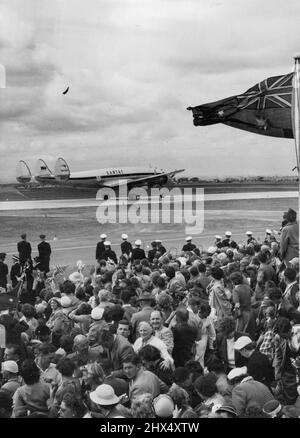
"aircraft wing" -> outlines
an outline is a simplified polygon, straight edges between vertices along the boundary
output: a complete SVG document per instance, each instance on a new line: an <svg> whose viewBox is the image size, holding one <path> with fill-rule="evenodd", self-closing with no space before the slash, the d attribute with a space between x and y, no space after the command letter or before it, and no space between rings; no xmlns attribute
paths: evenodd
<svg viewBox="0 0 300 438"><path fill-rule="evenodd" d="M186 169L179 169L181 170L176 170L169 172L159 173L149 176L141 178L136 179L132 178L124 179L118 179L104 183L104 185L111 188L123 185L139 185L146 184L150 182L154 182L155 180L159 180L163 177L168 177L173 178L176 174L184 171Z"/></svg>

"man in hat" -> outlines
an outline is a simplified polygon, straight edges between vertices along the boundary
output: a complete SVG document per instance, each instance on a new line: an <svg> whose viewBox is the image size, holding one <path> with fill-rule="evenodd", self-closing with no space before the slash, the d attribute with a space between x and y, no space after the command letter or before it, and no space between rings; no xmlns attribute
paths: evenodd
<svg viewBox="0 0 300 438"><path fill-rule="evenodd" d="M141 260L146 258L145 252L141 247L142 243L139 239L135 241L135 247L132 251L132 255L131 260L133 262L136 260Z"/></svg>
<svg viewBox="0 0 300 438"><path fill-rule="evenodd" d="M157 245L156 241L152 241L154 242L151 242L151 246L152 248L153 249L149 250L148 255L148 259L150 263L152 263L157 251Z"/></svg>
<svg viewBox="0 0 300 438"><path fill-rule="evenodd" d="M0 287L3 288L7 289L7 277L8 273L9 273L7 264L5 263L6 253L0 253Z"/></svg>
<svg viewBox="0 0 300 438"><path fill-rule="evenodd" d="M154 309L150 306L154 303L154 299L151 293L147 292L143 292L140 296L137 301L138 301L141 307L140 311L133 314L131 319L132 333L135 341L136 337L137 329L139 325L142 321L150 322L150 317L153 310Z"/></svg>
<svg viewBox="0 0 300 438"><path fill-rule="evenodd" d="M2 363L2 375L5 382L1 387L1 391L4 391L8 393L11 398L12 398L16 390L21 386L20 381L18 377L18 374L19 370L18 365L15 361L11 360L7 360Z"/></svg>
<svg viewBox="0 0 300 438"><path fill-rule="evenodd" d="M254 378L247 373L247 367L246 366L239 368L235 368L229 372L227 377L229 381L233 387L232 392L232 402L236 410L238 415L244 414L248 409L253 407L263 409L264 405L269 401L274 400L274 397L266 385L253 379Z"/></svg>
<svg viewBox="0 0 300 438"><path fill-rule="evenodd" d="M196 247L196 245L192 243L192 236L187 236L185 239L187 243L183 246L182 251L193 251Z"/></svg>
<svg viewBox="0 0 300 438"><path fill-rule="evenodd" d="M102 258L103 260L103 255L105 251L105 247L104 243L107 237L107 235L105 234L101 234L100 237L101 241L98 242L96 248L96 260L99 262Z"/></svg>
<svg viewBox="0 0 300 438"><path fill-rule="evenodd" d="M240 353L243 358L245 358L247 369L248 374L252 376L256 381L263 383L270 388L272 383L274 379L274 371L272 366L267 356L256 349L256 344L247 336L241 336L235 341L234 345L234 349Z"/></svg>
<svg viewBox="0 0 300 438"><path fill-rule="evenodd" d="M45 241L46 237L43 233L40 236L41 242L38 246L39 260L39 270L45 273L49 272L50 268L49 266L50 264L51 247L49 243Z"/></svg>
<svg viewBox="0 0 300 438"><path fill-rule="evenodd" d="M17 255L13 255L12 257L13 265L11 266L10 275L11 280L13 289L16 285L17 285L20 277L21 277L22 269L21 265L19 261L19 257Z"/></svg>
<svg viewBox="0 0 300 438"><path fill-rule="evenodd" d="M213 246L214 246L220 249L221 247L222 249L222 237L220 235L216 235L215 237L215 241Z"/></svg>
<svg viewBox="0 0 300 438"><path fill-rule="evenodd" d="M94 391L90 392L89 396L91 401L91 410L89 413L85 414L83 418L125 418L124 413L120 404L120 397L117 397L114 390L112 386L107 384L100 384Z"/></svg>
<svg viewBox="0 0 300 438"><path fill-rule="evenodd" d="M121 235L121 237L123 241L120 246L121 246L121 254L126 254L127 257L130 258L132 251L132 245L129 241L128 243L128 235L124 233L124 234Z"/></svg>
<svg viewBox="0 0 300 438"><path fill-rule="evenodd" d="M21 235L21 240L22 241L18 242L17 247L18 250L20 263L22 267L23 267L28 259L31 260L31 255L32 249L30 243L25 239L27 239L27 235L25 233Z"/></svg>
<svg viewBox="0 0 300 438"><path fill-rule="evenodd" d="M116 264L118 263L117 257L115 252L111 249L111 242L107 241L104 242L105 250L102 257L106 261L110 259L111 260Z"/></svg>
<svg viewBox="0 0 300 438"><path fill-rule="evenodd" d="M289 209L287 213L286 218L288 222L283 228L280 238L280 253L286 267L288 267L288 262L295 257L299 257L299 229L297 221L297 213L293 209Z"/></svg>
<svg viewBox="0 0 300 438"><path fill-rule="evenodd" d="M108 330L108 325L104 319L103 318L104 310L105 309L98 306L92 310L91 315L92 322L91 322L87 336L89 343L90 346L94 346L98 344L101 336L101 334L104 330Z"/></svg>
<svg viewBox="0 0 300 438"><path fill-rule="evenodd" d="M221 243L222 243L222 246L220 247L229 247L231 243L231 239L232 235L231 231L226 231L225 233L225 237Z"/></svg>
<svg viewBox="0 0 300 438"><path fill-rule="evenodd" d="M247 231L246 233L247 239L247 244L248 246L251 242L252 244L256 243L256 239L253 237L253 233L251 231Z"/></svg>
<svg viewBox="0 0 300 438"><path fill-rule="evenodd" d="M273 236L274 237L271 230L270 229L266 229L265 233L264 244L270 246L271 246L271 236ZM276 242L276 239L275 240Z"/></svg>

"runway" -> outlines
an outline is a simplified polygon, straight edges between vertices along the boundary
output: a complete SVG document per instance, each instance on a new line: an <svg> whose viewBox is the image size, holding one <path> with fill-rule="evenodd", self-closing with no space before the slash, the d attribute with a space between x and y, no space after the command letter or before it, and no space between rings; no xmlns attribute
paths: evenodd
<svg viewBox="0 0 300 438"><path fill-rule="evenodd" d="M8 201L0 202L0 211L30 210L41 209L75 208L86 207L96 207L104 201L100 200L94 199L88 198L90 199L67 199L23 201ZM262 191L260 192L251 192L229 193L204 193L204 201L215 201L238 200L269 199L293 199L298 198L298 191ZM113 205L122 202L127 201L129 205L136 201L128 200L128 201L124 198L117 198L113 200L106 201L106 205ZM137 201L141 204L147 204L154 199L149 197L142 198ZM186 195L185 198L186 201L193 200L196 198Z"/></svg>

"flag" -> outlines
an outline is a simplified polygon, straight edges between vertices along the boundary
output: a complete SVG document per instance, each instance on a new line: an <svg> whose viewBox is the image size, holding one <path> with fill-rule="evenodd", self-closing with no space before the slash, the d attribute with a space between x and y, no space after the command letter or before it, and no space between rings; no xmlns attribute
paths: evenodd
<svg viewBox="0 0 300 438"><path fill-rule="evenodd" d="M286 75L278 76L268 78L248 89L245 93L202 105L186 108L193 112L194 126L203 126L220 123L255 133L269 136L289 138L293 138L292 113L292 108L293 72Z"/></svg>
<svg viewBox="0 0 300 438"><path fill-rule="evenodd" d="M20 280L14 288L13 288L8 292L6 292L0 293L0 311L2 311L16 309L19 301L19 297L21 290L23 286L23 280Z"/></svg>
<svg viewBox="0 0 300 438"><path fill-rule="evenodd" d="M14 296L13 294L7 293L0 293L0 311L16 309L18 304L18 297Z"/></svg>
<svg viewBox="0 0 300 438"><path fill-rule="evenodd" d="M292 122L295 141L297 161L297 165L299 166L299 156L298 151L300 143L300 97L299 93L300 89L300 75L299 60L298 56L295 60L295 64L293 84L292 103Z"/></svg>

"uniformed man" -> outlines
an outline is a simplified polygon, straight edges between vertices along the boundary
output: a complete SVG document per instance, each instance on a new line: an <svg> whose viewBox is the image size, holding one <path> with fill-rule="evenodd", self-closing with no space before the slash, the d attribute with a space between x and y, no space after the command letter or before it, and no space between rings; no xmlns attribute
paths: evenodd
<svg viewBox="0 0 300 438"><path fill-rule="evenodd" d="M111 248L111 243L110 241L106 241L104 242L105 250L102 258L105 260L111 259L116 264L118 263L116 254Z"/></svg>
<svg viewBox="0 0 300 438"><path fill-rule="evenodd" d="M0 253L0 287L3 288L7 289L7 283L8 267L6 263L5 264L6 253Z"/></svg>
<svg viewBox="0 0 300 438"><path fill-rule="evenodd" d="M272 239L271 241L272 231L270 229L266 229L265 233L264 244L268 245L269 247L271 244Z"/></svg>
<svg viewBox="0 0 300 438"><path fill-rule="evenodd" d="M19 261L21 266L23 267L28 259L31 260L31 256L32 250L30 243L25 239L27 239L27 235L25 233L21 235L21 239L23 239L17 244L17 248L19 255Z"/></svg>
<svg viewBox="0 0 300 438"><path fill-rule="evenodd" d="M152 263L157 251L157 245L156 241L152 241L154 242L151 242L151 247L153 248L149 250L148 255L148 261L149 259L150 263Z"/></svg>
<svg viewBox="0 0 300 438"><path fill-rule="evenodd" d="M182 251L193 251L196 247L197 246L192 243L192 238L191 236L187 236L185 239L187 243L183 246Z"/></svg>
<svg viewBox="0 0 300 438"><path fill-rule="evenodd" d="M141 240L136 240L135 243L135 247L132 252L132 256L131 258L132 262L135 260L141 260L146 258L145 251L141 248L140 248L142 244Z"/></svg>
<svg viewBox="0 0 300 438"><path fill-rule="evenodd" d="M251 231L247 231L246 233L247 237L247 245L249 245L250 243L254 243L252 244L256 243L256 239L253 237L253 233Z"/></svg>
<svg viewBox="0 0 300 438"><path fill-rule="evenodd" d="M45 273L49 272L50 268L49 266L50 264L51 247L49 243L45 241L46 237L43 233L40 236L41 241L38 246L39 260L39 270Z"/></svg>
<svg viewBox="0 0 300 438"><path fill-rule="evenodd" d="M107 237L107 235L105 234L101 234L100 237L101 241L98 242L96 248L96 260L99 262L102 258L103 260L103 255L105 251L105 247L104 243Z"/></svg>
<svg viewBox="0 0 300 438"><path fill-rule="evenodd" d="M222 237L220 235L216 235L215 238L214 246L218 248L222 248Z"/></svg>
<svg viewBox="0 0 300 438"><path fill-rule="evenodd" d="M121 237L123 241L120 246L121 246L121 252L122 254L126 254L129 258L131 256L132 250L132 244L126 239L128 239L128 235L126 234L122 234Z"/></svg>
<svg viewBox="0 0 300 438"><path fill-rule="evenodd" d="M225 233L225 237L222 242L222 247L227 247L231 246L231 241L232 233L230 231L226 231Z"/></svg>

